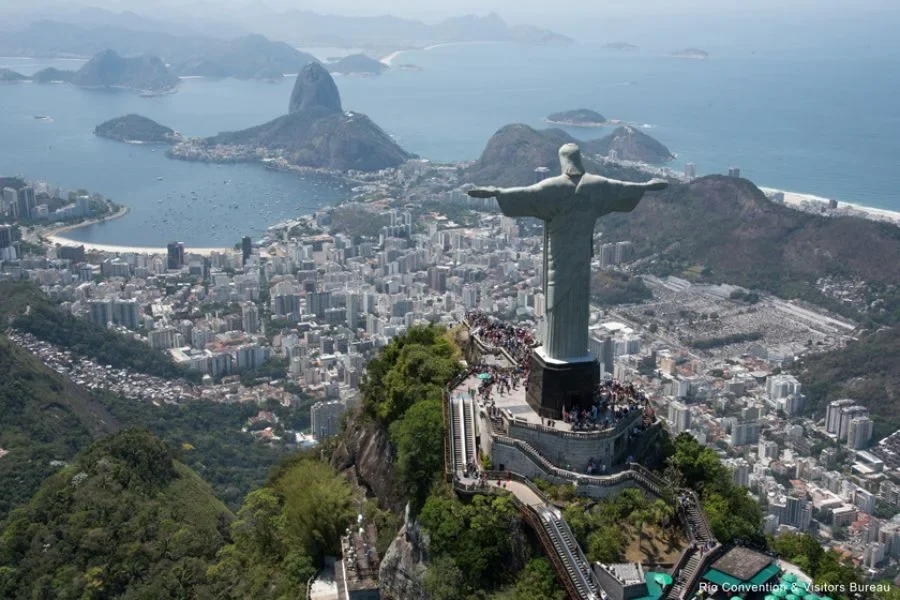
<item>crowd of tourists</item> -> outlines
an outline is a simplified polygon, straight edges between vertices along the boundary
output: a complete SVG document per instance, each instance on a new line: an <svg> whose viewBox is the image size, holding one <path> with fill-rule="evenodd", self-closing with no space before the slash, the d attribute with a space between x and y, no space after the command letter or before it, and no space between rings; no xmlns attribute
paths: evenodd
<svg viewBox="0 0 900 600"><path fill-rule="evenodd" d="M465 320L472 334L488 346L507 351L519 367L527 369L529 364L530 350L538 344L534 336L528 329L503 322L480 311L468 311L465 316Z"/></svg>

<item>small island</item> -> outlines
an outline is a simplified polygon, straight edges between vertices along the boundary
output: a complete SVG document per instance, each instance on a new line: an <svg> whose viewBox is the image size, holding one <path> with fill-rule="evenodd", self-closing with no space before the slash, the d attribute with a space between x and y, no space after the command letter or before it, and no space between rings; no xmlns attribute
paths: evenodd
<svg viewBox="0 0 900 600"><path fill-rule="evenodd" d="M621 52L633 52L638 50L638 46L625 42L612 42L603 45L603 49L608 51Z"/></svg>
<svg viewBox="0 0 900 600"><path fill-rule="evenodd" d="M703 50L692 48L688 48L674 52L670 56L677 58L693 60L705 60L709 58L709 53Z"/></svg>
<svg viewBox="0 0 900 600"><path fill-rule="evenodd" d="M574 127L601 127L610 123L601 113L588 109L577 109L551 114L543 120L549 124Z"/></svg>
<svg viewBox="0 0 900 600"><path fill-rule="evenodd" d="M131 114L104 122L96 127L94 131L95 135L109 139L128 143L149 144L173 144L183 141L183 136L172 129L159 124L152 120L139 115Z"/></svg>
<svg viewBox="0 0 900 600"><path fill-rule="evenodd" d="M355 54L338 59L329 62L325 65L329 72L345 75L353 75L376 76L381 74L389 68L386 64L364 54Z"/></svg>

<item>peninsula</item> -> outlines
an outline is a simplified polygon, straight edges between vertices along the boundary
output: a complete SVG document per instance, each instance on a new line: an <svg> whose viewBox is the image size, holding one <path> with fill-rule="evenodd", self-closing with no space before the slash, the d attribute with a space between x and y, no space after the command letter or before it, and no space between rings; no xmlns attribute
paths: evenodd
<svg viewBox="0 0 900 600"><path fill-rule="evenodd" d="M318 63L310 63L299 73L289 104L289 113L264 124L237 132L226 132L210 138L186 140L170 150L169 156L180 159L213 162L263 162L268 165L290 169L303 168L322 169L334 171L375 171L400 165L413 156L397 144L390 136L363 114L343 110L337 86L325 67Z"/></svg>
<svg viewBox="0 0 900 600"><path fill-rule="evenodd" d="M610 122L603 115L595 111L588 109L576 109L552 114L544 119L548 124L576 127L600 127L608 124Z"/></svg>
<svg viewBox="0 0 900 600"><path fill-rule="evenodd" d="M173 144L183 140L183 135L150 119L136 114L130 114L125 116L116 118L105 122L97 126L94 131L96 136L129 143L160 144Z"/></svg>

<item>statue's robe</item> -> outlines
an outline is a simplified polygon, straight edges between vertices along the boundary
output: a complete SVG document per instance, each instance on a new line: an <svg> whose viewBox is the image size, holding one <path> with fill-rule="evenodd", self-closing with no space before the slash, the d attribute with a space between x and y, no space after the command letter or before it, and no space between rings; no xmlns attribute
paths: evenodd
<svg viewBox="0 0 900 600"><path fill-rule="evenodd" d="M646 191L644 185L618 181L595 175L587 174L579 177L566 175L550 178L529 187L501 189L496 196L502 212L509 217L535 217L545 222L544 246L543 250L544 266L543 288L546 304L544 339L541 351L547 358L562 361L586 360L589 356L588 327L589 323L591 263L593 252L593 235L596 219L610 212L628 212L634 209Z"/></svg>

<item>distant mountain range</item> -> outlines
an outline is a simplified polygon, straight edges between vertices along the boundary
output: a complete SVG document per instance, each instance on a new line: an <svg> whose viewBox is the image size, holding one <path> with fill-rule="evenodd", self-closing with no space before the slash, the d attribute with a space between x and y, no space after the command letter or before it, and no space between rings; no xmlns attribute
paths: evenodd
<svg viewBox="0 0 900 600"><path fill-rule="evenodd" d="M243 23L252 30L297 45L360 46L405 47L409 46L420 47L441 43L456 42L497 41L536 44L559 43L573 43L572 39L546 29L526 25L510 26L497 14L492 12L484 16L468 15L446 19L434 25L388 15L373 17L355 17L317 14L312 12L296 10L283 13L270 13L249 16Z"/></svg>
<svg viewBox="0 0 900 600"><path fill-rule="evenodd" d="M85 87L122 88L151 93L161 93L173 91L179 83L179 78L172 73L158 56L123 57L111 50L106 50L95 55L77 71L71 71L49 68L39 71L30 77L5 69L0 70L0 81L17 82L32 81L36 83L46 83L63 82Z"/></svg>
<svg viewBox="0 0 900 600"><path fill-rule="evenodd" d="M211 4L192 14L186 4L183 13L149 17L126 11L119 13L96 9L23 12L9 17L0 14L0 56L88 57L108 48L128 56L149 54L161 56L178 75L204 74L251 78L264 69L279 68L285 73L295 73L313 58L293 48L320 46L362 47L387 53L393 50L452 42L515 42L531 44L572 43L571 39L546 29L524 25L510 26L496 12L481 16L469 15L452 18L433 24L391 16L361 17L326 15L297 10L278 12L263 6L226 10ZM289 43L282 44L264 39L262 35Z"/></svg>
<svg viewBox="0 0 900 600"><path fill-rule="evenodd" d="M365 115L343 110L337 86L328 71L319 63L310 63L299 73L289 104L289 113L270 122L242 131L221 133L215 137L185 142L172 149L171 155L177 158L209 161L254 160L259 158L260 149L284 159L289 165L342 171L351 170L374 171L398 165L413 157Z"/></svg>
<svg viewBox="0 0 900 600"><path fill-rule="evenodd" d="M250 35L227 41L213 38L176 36L165 32L141 30L105 25L94 26L45 20L29 24L24 30L0 33L0 54L10 56L55 57L90 57L110 49L123 56L159 56L177 76L202 76L271 79L273 70L278 73L296 73L315 58L282 42L274 42L260 35Z"/></svg>

